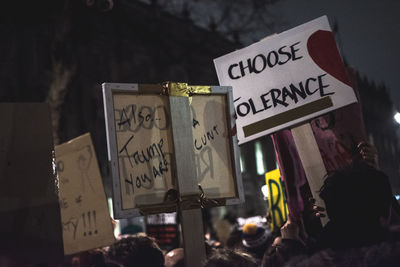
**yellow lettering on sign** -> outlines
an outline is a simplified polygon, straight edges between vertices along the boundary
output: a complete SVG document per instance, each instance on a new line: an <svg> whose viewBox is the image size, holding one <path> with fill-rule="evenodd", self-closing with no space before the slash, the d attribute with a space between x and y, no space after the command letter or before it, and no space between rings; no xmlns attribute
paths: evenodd
<svg viewBox="0 0 400 267"><path fill-rule="evenodd" d="M269 197L268 195L269 212L272 218L270 225L272 231L277 228L279 228L284 224L287 219L288 213L288 209L285 195L280 177L280 172L278 168L274 170L266 173L265 175L266 183L268 187Z"/></svg>

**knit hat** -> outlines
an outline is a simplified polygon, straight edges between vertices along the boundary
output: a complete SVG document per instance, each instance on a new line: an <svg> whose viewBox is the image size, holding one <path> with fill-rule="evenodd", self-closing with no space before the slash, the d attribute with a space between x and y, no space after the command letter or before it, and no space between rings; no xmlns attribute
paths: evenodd
<svg viewBox="0 0 400 267"><path fill-rule="evenodd" d="M252 249L256 249L261 247L265 245L266 244L269 237L269 231L267 231L263 228L262 227L258 227L257 224L253 223L248 223L243 226L242 237L242 244L243 244L245 248Z"/></svg>

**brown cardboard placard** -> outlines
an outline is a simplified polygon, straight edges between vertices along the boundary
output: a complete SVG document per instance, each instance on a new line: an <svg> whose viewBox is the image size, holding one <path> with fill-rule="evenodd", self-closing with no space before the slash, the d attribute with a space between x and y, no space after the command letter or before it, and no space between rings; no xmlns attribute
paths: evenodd
<svg viewBox="0 0 400 267"><path fill-rule="evenodd" d="M95 152L90 135L88 133L55 147L56 159L56 165L59 178L59 190L61 215L63 230L64 253L68 255L87 250L112 244L115 240L109 211Z"/></svg>
<svg viewBox="0 0 400 267"><path fill-rule="evenodd" d="M17 259L26 263L42 263L60 259L63 255L62 232L58 199L56 175L53 170L53 143L49 109L46 103L1 103L0 108L0 122L1 126L0 137L0 253Z"/></svg>

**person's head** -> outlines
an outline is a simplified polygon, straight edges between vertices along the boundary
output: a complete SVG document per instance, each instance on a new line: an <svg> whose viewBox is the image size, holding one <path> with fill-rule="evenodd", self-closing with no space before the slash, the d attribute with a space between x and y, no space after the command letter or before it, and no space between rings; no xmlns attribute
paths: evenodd
<svg viewBox="0 0 400 267"><path fill-rule="evenodd" d="M217 249L207 260L204 266L205 267L257 267L258 265L255 259L253 258L248 254L242 252L230 250L228 249Z"/></svg>
<svg viewBox="0 0 400 267"><path fill-rule="evenodd" d="M382 172L367 165L360 165L356 166L350 166L330 174L325 180L320 192L320 196L325 202L327 214L332 222L349 224L360 222L365 225L375 224L379 224L381 218L388 218L390 214L392 195L391 187L387 176Z"/></svg>
<svg viewBox="0 0 400 267"><path fill-rule="evenodd" d="M259 226L254 223L248 223L244 225L242 232L242 241L243 249L247 252L255 256L256 258L261 259L265 252L272 242L272 238L270 232L264 228Z"/></svg>
<svg viewBox="0 0 400 267"><path fill-rule="evenodd" d="M230 234L230 235L227 240L226 244L226 248L233 249L243 249L242 238L242 231L238 229L234 229Z"/></svg>
<svg viewBox="0 0 400 267"><path fill-rule="evenodd" d="M309 267L332 266L342 266L365 267L381 267L379 266L390 267L399 266L400 258L400 242L382 242L369 246L365 246L358 248L336 250L328 249L322 250L310 255L301 255L293 258L284 264L287 267Z"/></svg>
<svg viewBox="0 0 400 267"><path fill-rule="evenodd" d="M150 266L159 267L164 267L164 257L162 251L156 243L154 239L149 237L144 234L139 234L135 235L129 236L124 236L109 248L108 257L112 260L121 264L126 267L141 267L141 266L145 267Z"/></svg>

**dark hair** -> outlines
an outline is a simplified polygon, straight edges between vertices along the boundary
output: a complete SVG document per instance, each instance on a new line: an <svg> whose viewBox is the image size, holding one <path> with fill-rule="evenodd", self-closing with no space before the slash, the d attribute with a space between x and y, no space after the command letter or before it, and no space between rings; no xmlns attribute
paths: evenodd
<svg viewBox="0 0 400 267"><path fill-rule="evenodd" d="M209 258L206 262L204 266L205 267L257 267L258 265L255 259L253 258L248 254L238 251L231 250L227 249L217 249Z"/></svg>
<svg viewBox="0 0 400 267"><path fill-rule="evenodd" d="M226 242L226 247L230 249L243 249L242 238L242 231L238 229L234 229L230 234Z"/></svg>
<svg viewBox="0 0 400 267"><path fill-rule="evenodd" d="M303 267L336 266L373 267L379 267L383 266L388 267L392 267L399 266L400 258L400 243L383 242L371 246L341 250L335 250L329 249L320 251L312 255L303 255L293 258L284 265L287 267Z"/></svg>
<svg viewBox="0 0 400 267"><path fill-rule="evenodd" d="M163 254L161 250L153 238L151 238L143 234L136 234L138 235L127 236L122 238L115 243L110 248L108 252L108 257L114 261L124 265L126 267L134 266L139 267L143 266L144 267L152 266L157 267L164 267L164 258Z"/></svg>
<svg viewBox="0 0 400 267"><path fill-rule="evenodd" d="M363 223L369 223L374 224L379 223L379 217L388 217L391 205L392 197L391 187L387 176L382 172L367 165L359 165L355 166L350 166L338 171L331 173L326 179L320 191L320 197L324 200L328 215L332 221L338 222L363 221Z"/></svg>

